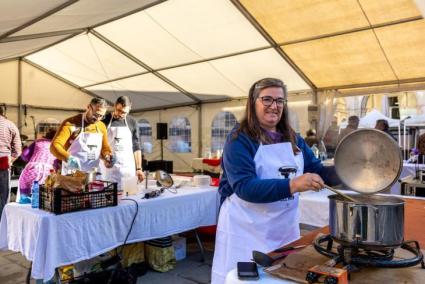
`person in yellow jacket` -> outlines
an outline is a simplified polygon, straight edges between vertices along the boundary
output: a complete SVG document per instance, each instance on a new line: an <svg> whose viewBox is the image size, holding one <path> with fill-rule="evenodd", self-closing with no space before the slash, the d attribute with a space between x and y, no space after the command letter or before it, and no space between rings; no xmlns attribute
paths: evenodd
<svg viewBox="0 0 425 284"><path fill-rule="evenodd" d="M69 118L63 121L51 143L50 150L55 157L62 161L62 175L70 174L73 170L78 169L82 171L89 171L99 166L100 159L103 159L106 167L112 167L113 161L112 152L108 140L106 127L101 121L106 112L107 105L105 100L100 98L93 98L87 108L86 112Z"/></svg>

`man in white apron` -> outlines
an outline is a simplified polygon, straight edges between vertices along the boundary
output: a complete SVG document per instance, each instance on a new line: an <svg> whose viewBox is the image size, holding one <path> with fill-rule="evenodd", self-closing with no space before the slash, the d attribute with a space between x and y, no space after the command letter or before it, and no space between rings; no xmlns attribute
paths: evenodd
<svg viewBox="0 0 425 284"><path fill-rule="evenodd" d="M135 119L127 114L131 111L131 100L126 96L120 96L117 100L114 106L114 111L106 116L103 120L104 124L107 125L108 139L109 143L111 146L113 155L116 160L112 168L107 168L101 164L101 169L103 180L113 181L118 183L118 189L121 190L121 177L132 177L137 176L139 182L143 181L144 177L141 164L142 164L141 152L139 140L137 123Z"/></svg>
<svg viewBox="0 0 425 284"><path fill-rule="evenodd" d="M107 138L107 133L105 125L100 121L105 114L107 105L104 99L97 98L93 98L87 108L86 112L66 119L61 125L52 141L50 150L54 156L62 161L62 175L70 174L77 169L87 172L99 167L99 162L102 157L108 167L112 167L112 153Z"/></svg>
<svg viewBox="0 0 425 284"><path fill-rule="evenodd" d="M238 262L251 261L253 250L269 252L294 241L300 237L298 204L299 200L298 193L309 189L318 190L323 187L323 181L319 175L313 173L303 174L306 164L309 170L315 170L320 168L320 161L315 159L310 149L301 137L298 137L289 125L287 116L286 97L286 89L281 80L270 78L266 78L257 82L251 87L247 103L247 114L240 124L228 137L224 150L223 163L223 174L219 190L224 200L220 210L217 229L215 250L212 271L212 284L223 283L228 272L235 268Z"/></svg>

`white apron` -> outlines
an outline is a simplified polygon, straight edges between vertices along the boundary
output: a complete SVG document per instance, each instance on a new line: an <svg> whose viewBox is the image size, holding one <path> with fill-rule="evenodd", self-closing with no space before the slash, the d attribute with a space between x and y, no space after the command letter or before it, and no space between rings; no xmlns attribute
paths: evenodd
<svg viewBox="0 0 425 284"><path fill-rule="evenodd" d="M107 181L116 182L118 183L118 189L121 190L121 178L127 176L136 176L135 163L133 149L132 134L125 118L125 127L111 127L112 120L112 116L111 119L107 127L108 131L108 140L110 144L112 149L112 153L116 159L115 165L111 168L106 168L102 162L100 168L101 168L102 178Z"/></svg>
<svg viewBox="0 0 425 284"><path fill-rule="evenodd" d="M268 252L283 246L300 238L298 204L299 198L297 193L290 199L267 203L253 203L242 200L234 193L222 203L220 211L217 229L215 250L212 271L212 284L223 283L228 272L237 266L237 262L244 261L251 261L253 250ZM291 178L303 174L304 164L302 152L294 156L290 142L267 145L260 145L254 158L257 176L261 179L284 178Z"/></svg>
<svg viewBox="0 0 425 284"><path fill-rule="evenodd" d="M75 157L79 159L80 163L81 171L87 172L99 166L99 162L102 145L102 139L103 135L96 126L97 133L84 133L84 120L85 118L83 113L82 118L82 127L80 132L76 139L72 142L68 151L70 155ZM62 163L62 174L64 175L72 173L72 169L69 169L67 164L64 160Z"/></svg>

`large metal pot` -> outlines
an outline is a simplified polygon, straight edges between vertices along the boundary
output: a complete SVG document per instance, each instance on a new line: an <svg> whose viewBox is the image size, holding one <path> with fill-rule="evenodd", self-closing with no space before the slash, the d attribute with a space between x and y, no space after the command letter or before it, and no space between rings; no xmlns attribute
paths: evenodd
<svg viewBox="0 0 425 284"><path fill-rule="evenodd" d="M402 244L404 237L404 200L392 196L362 195L350 195L356 199L355 203L346 200L338 195L331 195L329 198L330 205L329 210L330 215L329 222L331 236L340 243L354 246L372 248L397 247Z"/></svg>
<svg viewBox="0 0 425 284"><path fill-rule="evenodd" d="M398 180L402 167L402 157L401 152L397 144L390 136L383 132L375 129L361 129L351 133L344 138L337 147L335 155L335 165L336 171L341 180L347 187L360 193L359 195L351 195L355 201L354 203L337 195L329 196L330 212L329 224L332 237L337 241L344 244L370 248L375 247L397 247L402 244L404 236L404 200L395 197L371 195L389 188L392 184Z"/></svg>

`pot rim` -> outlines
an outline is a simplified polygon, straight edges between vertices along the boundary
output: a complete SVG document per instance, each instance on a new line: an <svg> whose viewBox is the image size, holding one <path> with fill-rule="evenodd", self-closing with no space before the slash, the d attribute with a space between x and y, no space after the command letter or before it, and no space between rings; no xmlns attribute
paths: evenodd
<svg viewBox="0 0 425 284"><path fill-rule="evenodd" d="M352 197L356 200L355 202L345 199L339 195L337 194L332 194L328 196L329 201L342 202L342 203L353 204L365 205L376 206L393 206L404 205L405 201L402 199L398 197L392 196L372 195L354 194L347 194L347 195ZM371 199L370 202L366 201L362 202L363 198L367 198ZM372 202L372 201L376 201L377 202Z"/></svg>

